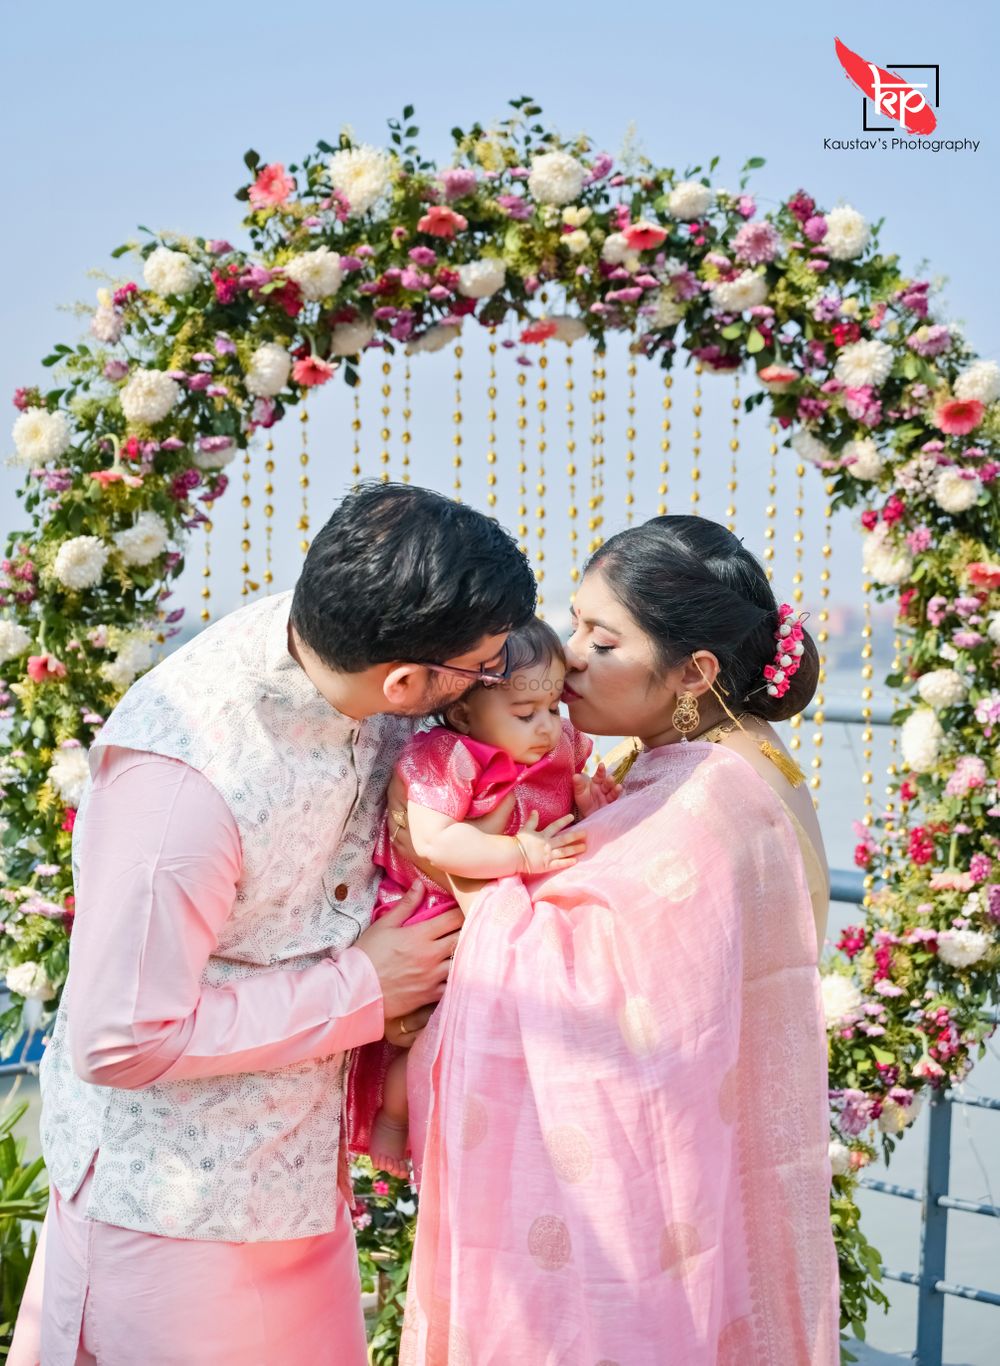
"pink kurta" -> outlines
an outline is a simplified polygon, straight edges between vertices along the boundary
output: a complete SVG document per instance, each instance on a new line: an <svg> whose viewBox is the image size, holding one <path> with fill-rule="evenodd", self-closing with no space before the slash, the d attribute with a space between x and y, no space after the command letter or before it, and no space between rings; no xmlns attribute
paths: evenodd
<svg viewBox="0 0 1000 1366"><path fill-rule="evenodd" d="M830 1228L826 1046L813 915L796 837L782 801L739 755L703 742L650 750L636 762L619 800L586 819L587 852L573 868L527 881L509 878L486 887L468 913L444 999L410 1055L412 1145L422 1161L419 1219L399 1366L611 1366L838 1366L838 1267Z"/></svg>
<svg viewBox="0 0 1000 1366"><path fill-rule="evenodd" d="M395 770L405 786L408 801L459 821L475 820L493 811L513 792L516 798L503 833L516 834L534 809L540 830L573 810L573 776L582 771L594 744L565 719L556 748L531 765L517 762L503 750L439 725L415 735L403 750ZM362 1153L369 1151L371 1125L381 1104L387 1067L400 1051L382 1039L359 1049L353 1059L348 1082L348 1131L351 1150ZM387 812L373 859L384 871L373 916L376 920L392 908L417 878L427 889L421 905L406 923L428 920L455 906L453 896L410 862L391 840Z"/></svg>
<svg viewBox="0 0 1000 1366"><path fill-rule="evenodd" d="M384 1026L381 989L373 964L357 946L305 970L275 970L209 988L202 984L202 971L232 908L241 869L240 840L230 810L206 778L178 760L109 747L93 782L81 875L89 894L72 932L73 1063L85 1081L132 1089L157 1081L277 1068L335 1054L381 1036ZM37 1257L10 1358L13 1366L65 1366L96 1359L104 1366L152 1363L191 1366L300 1366L301 1362L362 1366L366 1361L355 1243L346 1204L342 1202L333 1233L266 1243L203 1242L165 1238L86 1220L90 1177L69 1201L54 1193L45 1227L45 1257Z"/></svg>

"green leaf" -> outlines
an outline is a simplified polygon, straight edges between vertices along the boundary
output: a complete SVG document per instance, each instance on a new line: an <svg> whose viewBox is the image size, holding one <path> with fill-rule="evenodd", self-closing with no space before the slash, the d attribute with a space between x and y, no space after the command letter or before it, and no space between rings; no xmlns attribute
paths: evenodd
<svg viewBox="0 0 1000 1366"><path fill-rule="evenodd" d="M902 360L901 366L904 377L910 380L915 380L919 372L919 363L917 357L911 354L907 354Z"/></svg>
<svg viewBox="0 0 1000 1366"><path fill-rule="evenodd" d="M886 1050L872 1044L871 1051L876 1061L884 1065L892 1064L895 1060L894 1055Z"/></svg>
<svg viewBox="0 0 1000 1366"><path fill-rule="evenodd" d="M454 126L451 130L451 135L456 142L460 142L464 136L463 130L459 126Z"/></svg>
<svg viewBox="0 0 1000 1366"><path fill-rule="evenodd" d="M752 355L764 349L765 345L765 339L756 327L750 329L747 340L747 352Z"/></svg>
<svg viewBox="0 0 1000 1366"><path fill-rule="evenodd" d="M248 149L245 153L243 159L245 164L250 172L255 175L257 167L260 162L260 156L254 149Z"/></svg>
<svg viewBox="0 0 1000 1366"><path fill-rule="evenodd" d="M331 154L334 152L334 148L329 143L324 140L319 140L317 143L318 150L326 154Z"/></svg>
<svg viewBox="0 0 1000 1366"><path fill-rule="evenodd" d="M721 331L721 335L724 339L731 340L735 339L743 335L746 326L741 322L735 322L724 327Z"/></svg>
<svg viewBox="0 0 1000 1366"><path fill-rule="evenodd" d="M125 254L129 252L130 248L129 244L123 244L111 251L111 257L114 259L118 259Z"/></svg>
<svg viewBox="0 0 1000 1366"><path fill-rule="evenodd" d="M764 157L750 157L745 164L745 169L761 169L766 163Z"/></svg>
<svg viewBox="0 0 1000 1366"><path fill-rule="evenodd" d="M403 108L403 119L408 120L412 118L416 108L410 103Z"/></svg>

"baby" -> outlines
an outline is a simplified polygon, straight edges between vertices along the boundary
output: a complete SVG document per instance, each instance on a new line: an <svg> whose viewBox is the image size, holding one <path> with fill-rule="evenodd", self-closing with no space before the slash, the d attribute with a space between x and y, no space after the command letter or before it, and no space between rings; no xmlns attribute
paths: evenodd
<svg viewBox="0 0 1000 1366"><path fill-rule="evenodd" d="M406 789L406 811L387 811L373 861L384 870L373 916L375 920L392 908L417 877L425 884L426 895L412 922L431 918L456 905L451 893L413 865L392 842L401 828L408 828L413 851L447 873L476 880L550 871L572 865L584 836L562 829L573 820L574 804L582 813L617 796L617 786L601 769L593 780L581 774L593 743L558 713L566 669L562 645L552 628L537 618L508 637L508 675L504 683L478 684L445 711L433 729L415 735L403 751L396 770ZM405 1052L383 1041L358 1049L351 1067L348 1098L351 1149L369 1153L375 1166L401 1177L407 1174L408 1113ZM503 834L489 834L468 823L492 811L513 792L515 800Z"/></svg>

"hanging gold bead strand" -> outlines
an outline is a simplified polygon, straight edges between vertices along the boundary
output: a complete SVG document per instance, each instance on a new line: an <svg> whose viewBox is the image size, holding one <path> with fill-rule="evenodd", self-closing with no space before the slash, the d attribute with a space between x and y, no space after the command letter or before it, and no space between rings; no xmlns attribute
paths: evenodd
<svg viewBox="0 0 1000 1366"><path fill-rule="evenodd" d="M405 359L404 372L403 404L402 415L403 428L401 434L402 453L401 460L402 471L401 482L405 484L410 483L411 477L410 465L411 460L409 451L412 439L411 428L412 411L411 402L411 369L409 357Z"/></svg>
<svg viewBox="0 0 1000 1366"><path fill-rule="evenodd" d="M389 423L390 415L391 385L391 363L387 352L382 364L381 409L381 418L380 439L381 443L380 460L380 482L385 483L389 482L391 476L389 443L391 435Z"/></svg>
<svg viewBox="0 0 1000 1366"><path fill-rule="evenodd" d="M606 376L605 362L606 356L604 352L596 352L592 374L591 400L592 404L591 463L591 488L588 503L589 514L588 529L591 534L588 546L589 553L593 553L602 543L604 538L602 533L604 492L603 475L604 456L603 452L605 412L604 405L606 395L604 387Z"/></svg>
<svg viewBox="0 0 1000 1366"><path fill-rule="evenodd" d="M455 410L453 414L454 434L452 439L454 448L453 464L454 474L453 488L455 502L462 502L462 483L461 479L462 457L461 453L463 441L461 427L463 421L462 406L462 392L461 388L463 373L461 366L464 350L458 343L455 348L455 369L453 378L455 382Z"/></svg>
<svg viewBox="0 0 1000 1366"><path fill-rule="evenodd" d="M889 760L886 773L887 777L883 853L887 859L892 858L897 819L895 800L898 792L899 776L899 766L897 761L899 757L897 727L891 727ZM898 625L894 633L892 676L897 678L901 673L903 642ZM900 705L900 699L894 692L891 698L891 710L894 715ZM899 809L899 818L902 819L905 813L905 806L901 803Z"/></svg>
<svg viewBox="0 0 1000 1366"><path fill-rule="evenodd" d="M565 381L566 399L568 506L567 513L569 528L570 554L570 575L573 586L578 583L580 575L578 564L578 522L577 483L578 469L576 461L575 406L574 396L575 386L573 363L570 347L566 346L565 362L566 377Z"/></svg>
<svg viewBox="0 0 1000 1366"><path fill-rule="evenodd" d="M795 569L792 578L793 587L792 602L798 612L802 611L803 593L803 565L804 543L803 521L804 513L804 484L805 466L800 462L796 467L796 499L794 511L795 522L793 536ZM797 714L790 719L791 732L789 748L794 753L801 748L801 731L802 721L801 714Z"/></svg>
<svg viewBox="0 0 1000 1366"><path fill-rule="evenodd" d="M730 532L735 532L736 506L736 496L738 485L738 455L740 447L740 413L741 405L739 372L734 375L734 392L731 402L732 410L730 448L731 455L729 477L727 488L729 497L726 511L727 527Z"/></svg>
<svg viewBox="0 0 1000 1366"><path fill-rule="evenodd" d="M627 369L628 384L626 412L627 418L626 435L625 470L626 489L625 494L626 524L631 525L633 521L635 464L635 451L636 429L635 421L636 407L636 377L637 369L634 355L630 351Z"/></svg>
<svg viewBox="0 0 1000 1366"><path fill-rule="evenodd" d="M871 582L865 577L863 584L863 618L861 659L863 728L862 733L862 755L863 769L862 776L864 808L863 823L869 830L874 822L874 815L872 791L873 775L873 745L872 706L873 690L872 686L873 668ZM866 904L868 904L870 890L873 885L872 875L865 876Z"/></svg>
<svg viewBox="0 0 1000 1366"><path fill-rule="evenodd" d="M268 594L273 582L273 568L272 564L273 552L272 541L274 508L272 500L274 495L273 478L275 463L273 458L274 444L270 436L265 443L265 453L264 470L265 474L264 493L265 500L263 511L265 520L264 535L264 564L263 581Z"/></svg>
<svg viewBox="0 0 1000 1366"><path fill-rule="evenodd" d="M822 564L820 572L819 607L817 620L816 643L819 657L817 691L815 697L813 743L815 751L812 761L813 774L810 778L810 786L814 793L814 804L818 809L819 799L818 794L821 784L822 752L825 716L824 712L828 662L830 582L831 578L830 562L832 555L832 525L834 484L829 480L825 486L825 495L823 541L821 548Z"/></svg>
<svg viewBox="0 0 1000 1366"><path fill-rule="evenodd" d="M352 449L353 459L351 472L356 484L360 481L362 473L361 456L361 442L362 420L360 398L360 376L358 376L352 389L352 400L353 410L352 423L353 445Z"/></svg>
<svg viewBox="0 0 1000 1366"><path fill-rule="evenodd" d="M205 514L207 519L204 525L204 560L202 573L203 583L201 594L203 605L200 615L202 623L207 623L211 617L210 607L212 566L211 561L211 537L213 529L213 524L210 517L215 502L209 500L205 505Z"/></svg>
<svg viewBox="0 0 1000 1366"><path fill-rule="evenodd" d="M537 601L540 616L545 616L541 610L544 601L541 589L545 576L545 518L546 474L548 386L547 374L548 360L543 341L538 363L540 369L537 384L538 435L537 440L538 463L535 490L537 501L535 512L536 552L536 579L539 589Z"/></svg>
<svg viewBox="0 0 1000 1366"><path fill-rule="evenodd" d="M487 410L486 501L489 509L495 509L497 501L496 487L497 483L496 423L497 377L496 367L497 345L495 338L495 327L490 327L490 341L488 346L489 364L487 392L488 404Z"/></svg>
<svg viewBox="0 0 1000 1366"><path fill-rule="evenodd" d="M301 534L299 545L300 550L303 555L308 551L310 542L307 534L310 528L308 505L309 476L308 428L309 416L308 411L304 406L299 418L301 426L301 448L299 459L301 471L299 482L302 493L300 514L298 522L298 529Z"/></svg>
<svg viewBox="0 0 1000 1366"><path fill-rule="evenodd" d="M774 553L775 521L777 513L776 499L778 474L777 467L778 445L777 441L778 427L776 422L772 422L770 426L769 461L767 492L768 499L765 509L766 521L764 531L764 542L763 559L768 582L773 581L774 573Z"/></svg>
<svg viewBox="0 0 1000 1366"><path fill-rule="evenodd" d="M241 527L241 548L242 556L241 569L242 579L241 596L247 597L250 593L259 591L259 584L249 579L250 571L249 555L251 550L250 527L250 517L251 499L250 492L251 470L251 455L249 444L244 451L242 473L243 493L241 499L242 518Z"/></svg>
<svg viewBox="0 0 1000 1366"><path fill-rule="evenodd" d="M700 489L701 471L700 467L701 445L702 390L700 378L703 372L703 365L699 362L694 366L695 379L693 408L694 424L692 438L692 467L691 472L692 488L690 497L691 511L694 515L700 515Z"/></svg>
<svg viewBox="0 0 1000 1366"><path fill-rule="evenodd" d="M670 469L669 458L671 447L671 419L673 378L669 371L664 371L664 393L661 403L663 414L661 421L661 429L659 474L657 515L666 515L668 508L668 486Z"/></svg>
<svg viewBox="0 0 1000 1366"><path fill-rule="evenodd" d="M519 539L519 547L524 555L528 554L527 540L529 532L527 521L528 511L526 502L527 494L526 479L527 469L526 452L527 436L526 393L526 375L523 369L519 369L516 376L517 387L517 439L518 445L517 532Z"/></svg>

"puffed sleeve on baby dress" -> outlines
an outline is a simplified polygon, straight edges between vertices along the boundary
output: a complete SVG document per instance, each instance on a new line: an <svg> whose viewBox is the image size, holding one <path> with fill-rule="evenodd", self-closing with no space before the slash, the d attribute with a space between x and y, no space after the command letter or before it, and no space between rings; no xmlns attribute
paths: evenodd
<svg viewBox="0 0 1000 1366"><path fill-rule="evenodd" d="M397 771L405 784L408 801L460 821L467 818L482 765L465 744L461 735L442 726L437 726L414 736L404 749L397 765Z"/></svg>

